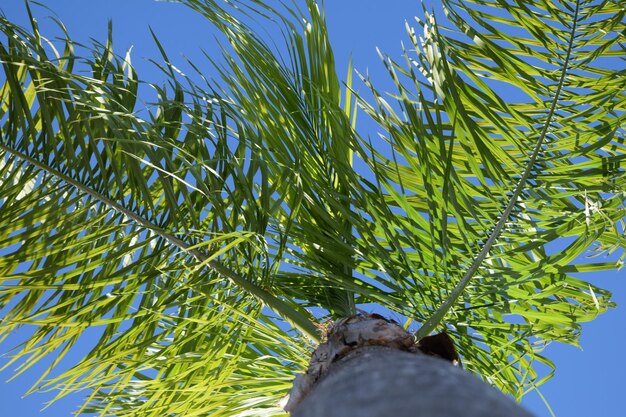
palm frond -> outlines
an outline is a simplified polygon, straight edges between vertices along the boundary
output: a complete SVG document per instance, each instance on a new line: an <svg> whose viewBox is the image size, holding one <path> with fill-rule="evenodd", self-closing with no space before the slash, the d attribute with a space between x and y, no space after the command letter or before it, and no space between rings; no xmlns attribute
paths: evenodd
<svg viewBox="0 0 626 417"><path fill-rule="evenodd" d="M416 317L429 318L417 336L423 336L442 323L476 341L462 346L468 367L519 398L544 380L533 371L534 361L554 366L539 354L545 342L556 340L575 344L583 321L591 320L612 305L609 293L572 276L572 272L615 267L614 261L591 264L582 257L594 243L602 250L619 248L624 249L623 173L617 162L624 156L624 90L626 78L610 58L623 50L624 12L612 2L465 2L445 1L444 6L449 27L439 24L434 14L425 10L425 20L417 20L424 35L407 25L412 50L405 52L406 64L382 57L398 90L387 98L364 76L375 97L375 105L361 100L362 107L381 127L392 154L371 146L371 165L385 191L386 202L404 212L404 219L388 226L389 244L398 238L393 229L408 231L412 220L414 243L405 246L408 258L424 270ZM505 98L497 94L503 84L518 91Z"/></svg>
<svg viewBox="0 0 626 417"><path fill-rule="evenodd" d="M185 94L175 78L169 80L174 94L161 87L155 113L136 108L137 77L127 56L121 59L113 53L111 38L103 47L93 47L94 59L86 60L75 56L75 44L66 37L62 53L45 43L34 22L31 34L3 19L0 23L8 41L0 45L0 57L7 80L2 89L2 182L0 188L2 240L0 307L4 312L0 330L2 340L18 326L36 326L33 335L6 366L19 362L19 373L47 354L55 353L56 359L34 388L42 389L61 388L60 395L86 387L94 390L87 409L105 414L163 415L164 403L179 411L202 404L203 413L224 409L224 399L232 395L235 386L251 391L238 405L231 401L227 413L253 405L260 409L273 408L287 389L292 370L306 357L307 342L273 324L268 307L284 317L313 338L318 334L308 315L298 304L271 293L271 261L263 234L268 222L263 220L273 200L260 198L248 183L256 172L240 154L243 148L235 141L216 100ZM98 329L91 352L71 369L45 380L85 331L93 328ZM70 72L78 60L92 72L87 77Z"/></svg>

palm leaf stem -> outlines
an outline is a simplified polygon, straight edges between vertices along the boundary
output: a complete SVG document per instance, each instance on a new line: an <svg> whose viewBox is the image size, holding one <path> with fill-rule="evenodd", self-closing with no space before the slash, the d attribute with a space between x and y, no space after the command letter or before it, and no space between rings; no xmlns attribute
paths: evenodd
<svg viewBox="0 0 626 417"><path fill-rule="evenodd" d="M177 247L181 250L190 254L201 263L227 278L250 294L256 296L275 312L291 323L309 338L315 341L319 341L319 331L310 319L284 301L275 296L263 288L249 281L217 261L212 259L206 254L156 226L147 220L120 204L53 168L44 164L25 154L0 143L0 149L26 161L36 167L64 181L72 186L124 215L138 224Z"/></svg>
<svg viewBox="0 0 626 417"><path fill-rule="evenodd" d="M501 233L526 185L527 181L539 155L556 109L567 72L575 37L580 6L580 0L577 0L572 27L564 62L559 81L544 125L535 145L533 152L519 181L516 186L510 199L498 222L493 229L484 245L462 278L441 305L423 324L415 334L415 339L419 340L433 332L459 298L489 253L494 243Z"/></svg>

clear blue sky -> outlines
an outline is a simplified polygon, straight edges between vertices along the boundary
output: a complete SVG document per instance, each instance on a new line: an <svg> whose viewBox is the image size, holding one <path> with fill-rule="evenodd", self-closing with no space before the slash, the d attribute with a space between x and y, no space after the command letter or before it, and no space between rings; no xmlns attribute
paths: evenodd
<svg viewBox="0 0 626 417"><path fill-rule="evenodd" d="M590 323L585 324L581 341L583 350L563 345L551 345L545 354L557 364L556 376L540 388L558 417L581 417L585 416L615 417L624 415L623 399L625 366L622 357L622 345L626 343L624 328L626 321L626 284L622 271L588 274L583 277L596 285L613 291L618 307ZM202 17L180 5L156 2L152 0L39 0L55 11L67 27L72 39L85 43L91 38L105 42L108 18L113 20L116 51L121 54L132 45L133 62L142 80L159 81L159 74L146 59L160 57L148 30L149 26L153 28L174 63L183 61L180 55L185 55L197 64L205 62L200 51L202 47L210 54L213 43L210 27ZM404 22L420 12L421 8L418 0L341 0L325 2L330 33L341 77L345 74L349 53L353 56L355 67L364 73L367 68L372 78L383 85L388 78L376 54L376 46L392 56L400 57L401 49L400 40L406 41ZM12 368L0 374L0 416L39 417L67 417L81 400L76 397L66 398L39 413L49 395L36 394L20 399L43 366L36 366L28 373L8 383L4 383L11 375ZM27 25L26 14L23 0L1 0L0 9L12 21ZM537 394L526 396L522 403L539 417L550 415ZM44 29L52 26L45 18L49 12L35 6L35 13ZM6 352L12 342L19 340L17 336L0 347L0 352ZM0 366L7 360L0 358Z"/></svg>

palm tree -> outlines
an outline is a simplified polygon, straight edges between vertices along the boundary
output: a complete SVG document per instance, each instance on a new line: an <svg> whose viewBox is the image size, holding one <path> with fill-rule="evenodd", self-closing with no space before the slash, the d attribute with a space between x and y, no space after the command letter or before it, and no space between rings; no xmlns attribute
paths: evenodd
<svg viewBox="0 0 626 417"><path fill-rule="evenodd" d="M420 325L416 338L446 329L461 355L464 367L518 400L551 377L555 366L540 352L549 342L577 343L581 322L592 320L612 306L609 294L572 274L614 268L616 262L594 262L581 257L586 251L624 253L624 132L626 77L615 65L624 52L625 12L619 0L526 1L442 0L446 14L424 10L421 21L407 27L409 43L402 62L381 54L397 91L384 93L364 74L353 82L351 67L344 81L338 76L321 6L312 0L290 5L258 1L181 0L207 18L223 36L221 56L207 69L188 62L195 74L183 75L163 51L159 65L168 82L152 85L159 97L152 108L142 108L136 95L141 82L130 60L113 52L112 36L83 55L62 26L64 39L49 44L31 14L32 27L24 29L0 17L3 84L0 93L0 309L0 340L26 324L36 329L7 366L19 360L23 370L51 353L55 359L33 389L59 389L59 396L87 387L90 393L80 412L120 416L209 415L230 416L282 414L278 401L289 391L295 373L303 372L325 321L352 315L375 304ZM93 349L82 359L53 376L49 375L80 337L93 338ZM377 122L380 135L370 138L358 130L356 114ZM283 44L264 38L260 26L275 24L284 34ZM498 95L501 84L520 92L511 98ZM369 94L357 94L357 84L367 86Z"/></svg>

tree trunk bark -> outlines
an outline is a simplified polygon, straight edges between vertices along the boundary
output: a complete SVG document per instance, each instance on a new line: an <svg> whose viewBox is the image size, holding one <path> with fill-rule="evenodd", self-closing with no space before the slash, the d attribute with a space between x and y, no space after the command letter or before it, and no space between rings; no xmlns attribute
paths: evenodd
<svg viewBox="0 0 626 417"><path fill-rule="evenodd" d="M317 382L309 393L292 411L292 417L457 417L533 417L530 413L495 389L484 383L474 376L442 359L420 354L414 354L380 346L369 346L356 349L343 358L333 363L326 374Z"/></svg>

